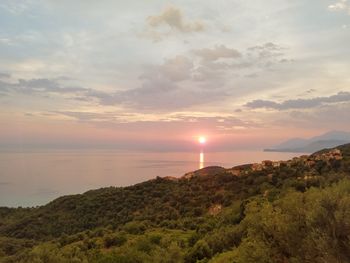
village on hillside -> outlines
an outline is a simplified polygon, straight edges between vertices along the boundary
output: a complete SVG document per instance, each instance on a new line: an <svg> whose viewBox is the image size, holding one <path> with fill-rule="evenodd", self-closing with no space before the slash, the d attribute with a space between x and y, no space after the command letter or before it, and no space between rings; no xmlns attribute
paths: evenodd
<svg viewBox="0 0 350 263"><path fill-rule="evenodd" d="M236 166L230 169L227 169L227 172L229 172L236 176L240 176L245 175L252 171L262 171L266 169L272 168L285 167L290 167L294 165L302 164L309 168L314 168L318 161L323 161L329 164L333 160L342 160L343 158L341 151L338 149L333 149L326 152L309 155L303 155L299 157L294 157L293 159L286 161L277 161L265 160L260 163L256 163Z"/></svg>
<svg viewBox="0 0 350 263"><path fill-rule="evenodd" d="M261 172L272 169L276 168L289 167L293 167L301 165L307 168L312 169L316 167L317 163L322 162L330 165L332 161L343 160L342 152L338 149L333 149L328 151L324 152L315 153L310 155L303 155L299 157L295 157L290 160L284 161L277 161L265 160L260 163L256 163L240 165L230 168L226 169L222 167L216 166L211 166L187 173L180 178L172 177L168 176L162 178L174 181L181 179L189 179L195 176L202 176L213 175L223 173L227 173L231 174L235 176L243 176L248 175L253 172Z"/></svg>

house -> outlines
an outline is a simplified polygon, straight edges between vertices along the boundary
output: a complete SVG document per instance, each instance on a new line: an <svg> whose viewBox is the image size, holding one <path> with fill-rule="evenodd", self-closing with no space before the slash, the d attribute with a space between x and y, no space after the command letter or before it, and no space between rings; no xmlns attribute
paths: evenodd
<svg viewBox="0 0 350 263"><path fill-rule="evenodd" d="M316 163L314 160L308 160L306 163L308 167L314 167Z"/></svg>
<svg viewBox="0 0 350 263"><path fill-rule="evenodd" d="M272 167L273 166L273 162L269 160L265 160L261 162L263 163L262 164L264 168L268 167Z"/></svg>
<svg viewBox="0 0 350 263"><path fill-rule="evenodd" d="M276 167L280 167L281 163L280 161L277 161L273 162L273 167L278 168Z"/></svg>
<svg viewBox="0 0 350 263"><path fill-rule="evenodd" d="M331 156L332 154L333 159L340 160L343 158L342 155L341 151L339 149L335 149L330 152Z"/></svg>
<svg viewBox="0 0 350 263"><path fill-rule="evenodd" d="M241 174L241 170L237 168L234 168L226 170L233 175L236 176L240 176Z"/></svg>
<svg viewBox="0 0 350 263"><path fill-rule="evenodd" d="M259 163L255 163L251 165L253 166L251 167L253 171L262 171L263 169L263 165Z"/></svg>

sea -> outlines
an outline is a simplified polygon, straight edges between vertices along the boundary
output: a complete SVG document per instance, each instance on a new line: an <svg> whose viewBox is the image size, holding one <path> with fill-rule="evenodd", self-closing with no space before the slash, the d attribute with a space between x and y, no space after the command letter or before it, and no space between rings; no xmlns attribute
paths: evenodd
<svg viewBox="0 0 350 263"><path fill-rule="evenodd" d="M221 166L227 168L242 164L257 162L264 160L287 160L301 154L255 151L209 152L124 152L113 150L36 150L21 151L0 151L0 206L15 207L32 207L46 204L56 198L64 195L77 194L93 189L112 186L118 187L131 185L152 179L158 176L163 177L167 176L180 177L186 173L208 166Z"/></svg>

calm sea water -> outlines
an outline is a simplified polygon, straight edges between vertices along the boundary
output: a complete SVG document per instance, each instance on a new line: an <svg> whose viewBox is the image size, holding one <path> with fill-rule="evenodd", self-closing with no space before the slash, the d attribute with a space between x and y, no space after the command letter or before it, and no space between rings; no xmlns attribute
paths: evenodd
<svg viewBox="0 0 350 263"><path fill-rule="evenodd" d="M160 176L172 176L179 177L187 172L198 169L204 166L216 165L228 167L246 163L257 162L268 159L273 160L286 160L299 154L292 153L278 153L255 151L217 152L203 153L177 152L163 153L121 152L104 150L64 151L53 151L17 152L0 152L0 206L34 206L44 204L62 195L81 193L87 190L110 186L127 186Z"/></svg>

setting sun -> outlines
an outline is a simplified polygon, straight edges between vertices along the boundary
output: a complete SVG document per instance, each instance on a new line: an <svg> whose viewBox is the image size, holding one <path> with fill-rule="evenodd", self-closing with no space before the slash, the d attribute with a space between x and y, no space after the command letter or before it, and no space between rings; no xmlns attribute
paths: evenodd
<svg viewBox="0 0 350 263"><path fill-rule="evenodd" d="M198 139L198 142L201 144L205 144L207 140L206 137L202 136L201 135Z"/></svg>

